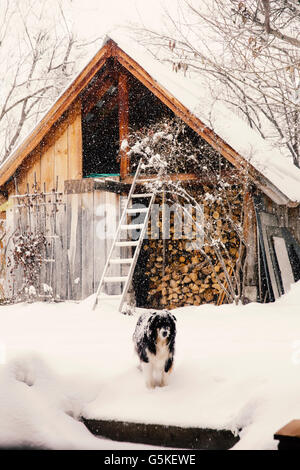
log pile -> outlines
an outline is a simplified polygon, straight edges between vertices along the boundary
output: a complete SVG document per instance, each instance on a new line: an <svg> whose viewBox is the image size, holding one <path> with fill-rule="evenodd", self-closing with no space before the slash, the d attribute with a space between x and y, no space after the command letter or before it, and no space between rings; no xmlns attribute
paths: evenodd
<svg viewBox="0 0 300 470"><path fill-rule="evenodd" d="M174 238L174 214L171 213L170 238L166 240L160 239L154 240L150 238L150 225L148 229L148 240L144 241L143 250L148 254L148 260L145 269L145 274L149 284L147 307L156 308L166 308L171 309L183 306L198 305L205 303L217 303L223 291L218 281L224 282L225 274L221 264L216 254L216 249L205 236L203 249L207 257L199 250L189 251L187 243L191 241L185 236L178 240ZM214 198L212 188L203 187L200 201L203 205L206 224L211 223L212 229L209 234L215 239L220 240L224 245L220 248L227 271L232 272L239 254L240 239L233 226L241 220L242 198L238 188L232 187L226 190L226 198ZM162 221L160 217L159 226L161 235Z"/></svg>

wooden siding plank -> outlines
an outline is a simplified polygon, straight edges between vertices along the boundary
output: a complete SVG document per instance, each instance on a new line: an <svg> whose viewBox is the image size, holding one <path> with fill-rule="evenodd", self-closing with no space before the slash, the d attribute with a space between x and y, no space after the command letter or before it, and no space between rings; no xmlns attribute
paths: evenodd
<svg viewBox="0 0 300 470"><path fill-rule="evenodd" d="M55 151L54 144L48 146L43 150L42 148L41 159L41 190L46 192L51 191L55 188L54 175Z"/></svg>
<svg viewBox="0 0 300 470"><path fill-rule="evenodd" d="M53 235L52 241L53 245L53 258L55 261L52 266L53 278L53 290L54 298L57 300L65 299L65 285L64 278L66 275L66 267L65 258L66 252L64 252L62 233L63 229L62 225L66 222L64 218L64 206L65 205L61 204L60 198L57 198L57 204L53 206L53 224L52 231L51 235ZM54 201L56 196L53 196Z"/></svg>
<svg viewBox="0 0 300 470"><path fill-rule="evenodd" d="M12 239L15 228L14 221L14 214L15 210L14 205L14 200L10 196L9 201L9 206L6 212L6 235L5 239L6 247L6 266L8 266L8 262L10 257L11 250L13 247L13 243ZM6 285L5 292L7 297L10 298L13 296L14 284L12 273L11 275L12 266L6 269Z"/></svg>
<svg viewBox="0 0 300 470"><path fill-rule="evenodd" d="M82 297L83 299L87 297L93 293L94 285L94 261L93 263L94 255L94 229L93 225L94 221L94 203L93 192L89 193L83 193L82 196Z"/></svg>
<svg viewBox="0 0 300 470"><path fill-rule="evenodd" d="M82 134L81 111L81 104L79 101L74 104L70 113L69 119L68 132L68 178L65 179L82 179Z"/></svg>
<svg viewBox="0 0 300 470"><path fill-rule="evenodd" d="M27 168L25 164L23 163L20 167L18 171L17 182L17 192L20 194L25 194L27 191Z"/></svg>
<svg viewBox="0 0 300 470"><path fill-rule="evenodd" d="M5 291L6 285L7 269L7 265L5 257L6 239L6 213L1 211L0 216L0 234L1 238L0 243L0 298L4 299L6 296Z"/></svg>
<svg viewBox="0 0 300 470"><path fill-rule="evenodd" d="M106 228L105 207L106 193L102 191L94 191L94 209L93 213L94 219L93 223L94 231L94 286L93 291L95 292L98 286L105 265L106 257L105 240Z"/></svg>
<svg viewBox="0 0 300 470"><path fill-rule="evenodd" d="M61 135L58 135L55 141L54 148L55 155L54 176L54 184L56 188L56 181L58 181L57 189L59 193L64 191L64 181L68 179L68 128L66 128Z"/></svg>
<svg viewBox="0 0 300 470"><path fill-rule="evenodd" d="M246 257L244 263L245 263L244 278L245 294L252 302L257 300L257 279L258 271L257 272L258 263L257 230L255 209L252 194L247 190L244 197L244 204L243 211L244 215L243 228L243 232L246 248Z"/></svg>
<svg viewBox="0 0 300 470"><path fill-rule="evenodd" d="M72 200L73 194L67 194L64 196L66 204L66 218L64 228L64 235L66 251L67 275L65 280L66 286L66 299L72 299L72 285L73 273L71 267L71 234L72 212Z"/></svg>
<svg viewBox="0 0 300 470"><path fill-rule="evenodd" d="M40 185L41 181L41 156L40 147L38 146L33 152L31 156L30 156L28 160L27 181L29 188L30 193L35 191L33 190L37 190L41 189ZM35 189L35 182L36 181L37 186Z"/></svg>
<svg viewBox="0 0 300 470"><path fill-rule="evenodd" d="M68 286L69 270L67 250L68 249L67 244L67 209L66 196L62 195L62 203L59 210L58 216L58 220L59 234L61 242L62 250L61 271L60 276L61 282L59 290L59 295L61 300L66 300L68 297Z"/></svg>
<svg viewBox="0 0 300 470"><path fill-rule="evenodd" d="M70 268L71 298L78 301L81 297L82 287L82 223L81 194L72 194L74 195L69 195L70 199L70 218L71 216L70 225L70 243L68 251L69 264Z"/></svg>
<svg viewBox="0 0 300 470"><path fill-rule="evenodd" d="M116 194L107 192L106 195L105 209L106 225L106 246L105 261L106 261L114 239L117 228L117 225L119 213L119 198ZM107 287L107 293L111 295L121 294L121 284L115 283L110 283ZM120 266L116 265L111 265L109 272L109 276L120 276ZM114 252L114 257L118 257L119 253L116 248Z"/></svg>
<svg viewBox="0 0 300 470"><path fill-rule="evenodd" d="M47 215L46 206L41 204L38 208L39 217L38 224L39 229L45 236L46 234L46 213ZM40 284L44 284L43 283L47 284L47 267L48 269L47 263L43 262L41 266L40 273ZM43 202L47 201L44 195L43 201ZM48 251L48 248L46 248L46 249L45 258Z"/></svg>
<svg viewBox="0 0 300 470"><path fill-rule="evenodd" d="M45 262L45 272L46 270L45 283L46 285L52 288L54 297L56 293L55 274L54 276L55 267L54 263L50 260L54 259L54 244L55 242L53 238L47 238L47 242L48 242L46 251ZM52 204L53 200L53 195L45 196L45 202L48 202L45 206L45 232L44 232L47 237L50 237L53 233L54 226L53 221L53 208Z"/></svg>

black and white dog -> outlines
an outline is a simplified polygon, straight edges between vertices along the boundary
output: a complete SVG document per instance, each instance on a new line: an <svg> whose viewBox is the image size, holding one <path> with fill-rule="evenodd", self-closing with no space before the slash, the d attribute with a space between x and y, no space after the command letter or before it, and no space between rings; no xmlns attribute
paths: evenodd
<svg viewBox="0 0 300 470"><path fill-rule="evenodd" d="M155 312L145 312L139 318L133 336L135 350L140 360L140 366L145 376L147 388L154 388L156 385L163 386L167 385L167 379L172 370L175 348L176 326L176 317L166 310Z"/></svg>

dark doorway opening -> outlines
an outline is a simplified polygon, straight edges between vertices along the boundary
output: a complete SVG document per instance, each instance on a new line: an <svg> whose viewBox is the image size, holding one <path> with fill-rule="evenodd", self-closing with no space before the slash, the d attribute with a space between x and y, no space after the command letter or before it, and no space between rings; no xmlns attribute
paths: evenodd
<svg viewBox="0 0 300 470"><path fill-rule="evenodd" d="M108 91L82 119L83 163L83 176L85 177L100 174L118 174L120 165L118 161L119 145L118 105L117 96L117 86L112 86Z"/></svg>

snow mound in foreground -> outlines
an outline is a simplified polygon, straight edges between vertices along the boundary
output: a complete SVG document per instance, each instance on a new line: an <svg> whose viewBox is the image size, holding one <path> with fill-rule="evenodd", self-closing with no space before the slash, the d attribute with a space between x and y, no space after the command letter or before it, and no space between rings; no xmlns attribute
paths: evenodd
<svg viewBox="0 0 300 470"><path fill-rule="evenodd" d="M95 438L78 419L82 415L88 418L125 420L136 422L229 429L239 433L241 438L234 449L275 449L277 445L272 436L279 428L300 415L300 282L292 286L291 291L274 303L239 306L228 305L219 307L209 305L181 308L174 310L177 320L177 337L174 372L167 387L147 390L142 374L137 370L132 338L138 316L125 316L117 313L117 304L106 299L94 313L91 308L93 298L79 303L41 304L1 306L1 325L2 365L0 357L0 447L14 447L21 446L57 449L96 449L147 448L143 445L123 444Z"/></svg>

